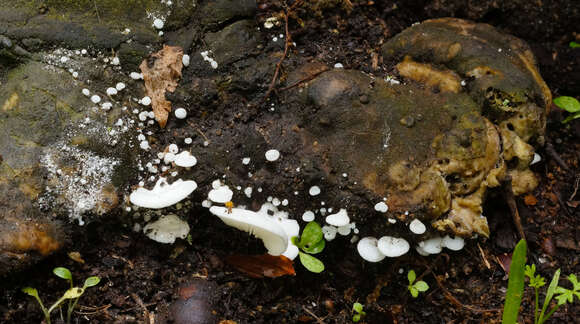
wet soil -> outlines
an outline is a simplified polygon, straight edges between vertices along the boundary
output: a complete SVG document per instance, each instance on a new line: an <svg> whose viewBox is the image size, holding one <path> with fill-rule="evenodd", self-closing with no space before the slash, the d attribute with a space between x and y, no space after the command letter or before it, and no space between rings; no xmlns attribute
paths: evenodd
<svg viewBox="0 0 580 324"><path fill-rule="evenodd" d="M19 292L22 286L32 286L38 289L45 303L56 300L68 284L52 274L53 267L64 266L70 269L78 282L93 274L103 279L98 286L87 290L74 317L78 323L172 323L173 318L171 306L179 297L179 287L196 286L200 277L217 285L202 297L207 301L201 306L212 320L231 320L238 323L351 323L351 305L357 301L365 305L366 323L499 323L507 284L506 261L519 238L502 190L492 191L484 209L492 232L490 239L469 240L463 251L424 257L413 254L376 264L363 262L347 238L339 238L331 243L320 257L328 268L321 274L310 273L296 262L296 276L273 279L250 279L224 263L228 255L264 253L261 242L224 225L204 209L193 209L188 220L192 228L191 241L165 246L152 241L113 218L90 224L85 234L70 238L70 248L2 282L0 296L0 323L39 323L43 318L34 300ZM580 4L575 1L558 0L550 1L494 1L425 0L401 1L353 1L353 9L349 13L339 1L317 1L321 5L300 8L290 22L289 29L294 41L302 45L293 55L310 56L334 66L337 61L350 68L373 73L372 53L378 53L383 42L412 24L430 18L451 16L489 23L528 42L536 55L542 75L555 95L580 95L580 49L570 49L567 43L580 37L575 31L580 20ZM563 274L580 273L580 210L579 206L580 120L564 127L560 122L566 115L554 107L548 121L547 146L539 151L544 160L532 167L541 180L535 191L516 200L529 246L528 261L537 265L541 274L548 278L560 267ZM407 291L406 272L412 269L432 287L416 300ZM580 323L580 302L560 308L553 316L552 323ZM257 20L261 22L282 10L282 2L259 0ZM524 324L533 322L533 292L526 290L520 319ZM74 262L66 253L79 251L85 263Z"/></svg>

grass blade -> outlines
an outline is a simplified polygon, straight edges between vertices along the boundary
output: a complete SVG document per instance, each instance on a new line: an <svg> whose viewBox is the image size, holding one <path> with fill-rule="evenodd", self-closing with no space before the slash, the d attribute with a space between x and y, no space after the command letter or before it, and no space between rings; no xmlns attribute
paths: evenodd
<svg viewBox="0 0 580 324"><path fill-rule="evenodd" d="M527 249L526 241L522 239L518 243L515 248L510 266L508 286L502 317L502 324L515 324L517 321L519 310L521 304L524 287L524 272L526 259Z"/></svg>

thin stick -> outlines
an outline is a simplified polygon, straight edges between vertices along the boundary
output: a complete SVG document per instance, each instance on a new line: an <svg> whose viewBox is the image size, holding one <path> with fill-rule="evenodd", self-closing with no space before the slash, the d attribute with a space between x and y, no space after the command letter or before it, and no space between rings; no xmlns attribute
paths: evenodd
<svg viewBox="0 0 580 324"><path fill-rule="evenodd" d="M506 181L504 186L504 190L506 201L510 209L512 216L513 221L518 231L520 238L525 240L525 236L521 222L521 220L513 192L512 187L512 182L511 178Z"/></svg>
<svg viewBox="0 0 580 324"><path fill-rule="evenodd" d="M145 305L141 299L137 294L133 293L131 293L131 296L136 303L143 309L144 313L144 318L147 320L151 319L150 318L150 314L148 310Z"/></svg>
<svg viewBox="0 0 580 324"><path fill-rule="evenodd" d="M304 306L302 306L303 310L316 319L317 323L322 324L326 323L321 318L314 314L314 313Z"/></svg>
<svg viewBox="0 0 580 324"><path fill-rule="evenodd" d="M328 71L329 69L330 68L326 67L325 68L318 72L312 74L296 82L289 86L279 89L279 91L285 91L293 88L305 82L309 81L313 79L322 73Z"/></svg>
<svg viewBox="0 0 580 324"><path fill-rule="evenodd" d="M555 150L552 144L548 142L546 145L546 149L545 150L548 155L553 159L566 171L570 171L570 169L566 163Z"/></svg>
<svg viewBox="0 0 580 324"><path fill-rule="evenodd" d="M285 22L285 42L284 51L282 56L277 64L275 72L268 89L261 102L265 102L269 97L271 93L274 89L282 64L287 55L291 42L291 36L289 30L289 16L292 11L297 7L302 4L303 0L296 0L285 12L284 18Z"/></svg>
<svg viewBox="0 0 580 324"><path fill-rule="evenodd" d="M97 0L93 0L94 5L96 13L99 23L101 23L101 21L97 6L96 1Z"/></svg>

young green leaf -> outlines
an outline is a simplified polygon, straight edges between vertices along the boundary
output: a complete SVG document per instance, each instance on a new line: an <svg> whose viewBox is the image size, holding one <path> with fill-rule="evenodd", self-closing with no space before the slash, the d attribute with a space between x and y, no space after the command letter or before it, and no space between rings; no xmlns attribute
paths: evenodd
<svg viewBox="0 0 580 324"><path fill-rule="evenodd" d="M319 224L313 221L308 223L304 229L302 233L298 247L302 248L306 247L310 247L318 243L323 239L323 235L322 230Z"/></svg>
<svg viewBox="0 0 580 324"><path fill-rule="evenodd" d="M39 298L38 297L38 293L37 289L30 287L24 287L23 289L22 287L22 292L23 292L29 295L30 296Z"/></svg>
<svg viewBox="0 0 580 324"><path fill-rule="evenodd" d="M354 314L352 319L354 323L355 322L356 323L360 321L361 317L361 315L359 314Z"/></svg>
<svg viewBox="0 0 580 324"><path fill-rule="evenodd" d="M552 298L555 293L558 286L559 279L560 275L560 269L557 269L552 279L548 288L540 316L539 318L542 319L544 318L544 315L547 308L550 303Z"/></svg>
<svg viewBox="0 0 580 324"><path fill-rule="evenodd" d="M324 250L326 241L323 239L313 245L308 245L302 246L302 250L305 252L312 254L316 254L321 252Z"/></svg>
<svg viewBox="0 0 580 324"><path fill-rule="evenodd" d="M317 273L324 271L324 265L321 261L314 257L302 252L299 252L299 257L301 262L305 268L312 272Z"/></svg>
<svg viewBox="0 0 580 324"><path fill-rule="evenodd" d="M580 112L576 112L578 113L574 113L565 118L562 122L564 124L565 124L575 119L576 119L580 118Z"/></svg>
<svg viewBox="0 0 580 324"><path fill-rule="evenodd" d="M65 299L72 299L80 297L84 292L84 288L77 287L73 287L73 288L68 289L64 294L62 298Z"/></svg>
<svg viewBox="0 0 580 324"><path fill-rule="evenodd" d="M414 270L410 270L408 273L408 280L410 285L412 285L416 278L416 274L415 274Z"/></svg>
<svg viewBox="0 0 580 324"><path fill-rule="evenodd" d="M580 43L574 42L576 41L572 41L569 43L569 47L572 48L580 48Z"/></svg>
<svg viewBox="0 0 580 324"><path fill-rule="evenodd" d="M557 301L558 306L564 305L564 304L573 302L574 295L572 290L566 289L562 287L557 287L555 291L556 294L559 294L555 298Z"/></svg>
<svg viewBox="0 0 580 324"><path fill-rule="evenodd" d="M356 301L353 305L353 311L354 311L359 314L363 312L363 305L357 302Z"/></svg>
<svg viewBox="0 0 580 324"><path fill-rule="evenodd" d="M86 288L95 286L100 282L100 278L95 276L91 276L86 279L84 283L83 288Z"/></svg>
<svg viewBox="0 0 580 324"><path fill-rule="evenodd" d="M63 279L68 280L72 280L72 275L70 271L66 268L62 267L58 267L53 269L53 273L57 276Z"/></svg>
<svg viewBox="0 0 580 324"><path fill-rule="evenodd" d="M428 290L429 288L428 284L424 281L420 280L422 281L417 281L414 285L415 288L420 292L424 292Z"/></svg>
<svg viewBox="0 0 580 324"><path fill-rule="evenodd" d="M509 274L508 286L502 317L502 324L515 324L517 321L520 305L521 304L524 287L524 273L527 250L527 246L526 241L522 239L518 243L515 248L512 257Z"/></svg>
<svg viewBox="0 0 580 324"><path fill-rule="evenodd" d="M413 298L417 298L419 293L418 289L413 286L409 286L409 290Z"/></svg>
<svg viewBox="0 0 580 324"><path fill-rule="evenodd" d="M565 110L571 113L579 112L580 110L580 102L576 99L574 97L566 96L561 96L559 97L558 97L553 100L554 104L560 108Z"/></svg>

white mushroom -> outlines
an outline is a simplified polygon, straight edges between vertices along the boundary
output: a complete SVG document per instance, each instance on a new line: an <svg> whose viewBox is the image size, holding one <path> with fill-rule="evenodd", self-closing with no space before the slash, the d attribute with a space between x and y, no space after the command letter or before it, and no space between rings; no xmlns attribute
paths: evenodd
<svg viewBox="0 0 580 324"><path fill-rule="evenodd" d="M464 246L464 239L460 237L451 238L450 236L446 235L442 240L442 245L447 248L453 251L457 251L461 250Z"/></svg>
<svg viewBox="0 0 580 324"><path fill-rule="evenodd" d="M196 165L197 163L197 159L188 151L183 151L175 156L175 158L174 162L177 166L184 167L192 167Z"/></svg>
<svg viewBox="0 0 580 324"><path fill-rule="evenodd" d="M145 208L158 209L170 206L182 200L191 194L197 187L196 181L190 180L184 181L180 178L171 184L168 184L165 178L159 178L152 190L148 190L142 187L138 188L130 194L130 200L132 204Z"/></svg>
<svg viewBox="0 0 580 324"><path fill-rule="evenodd" d="M216 203L225 203L231 201L233 194L232 190L229 189L229 187L224 185L225 186L220 186L219 188L211 190L208 195L208 199Z"/></svg>
<svg viewBox="0 0 580 324"><path fill-rule="evenodd" d="M397 238L389 236L384 236L379 239L378 244L378 248L381 253L388 257L397 257L401 256L405 254L409 251L410 247L409 243L405 239L401 238Z"/></svg>
<svg viewBox="0 0 580 324"><path fill-rule="evenodd" d="M265 154L266 159L271 162L278 160L280 156L280 152L278 150L272 149L270 150L268 150Z"/></svg>
<svg viewBox="0 0 580 324"><path fill-rule="evenodd" d="M326 225L328 226L323 226L322 229L323 234L326 241L331 241L334 239L335 239L337 232L337 228L333 226L330 226Z"/></svg>
<svg viewBox="0 0 580 324"><path fill-rule="evenodd" d="M371 262L378 262L383 260L386 256L379 251L377 239L373 237L365 237L360 240L357 245L357 250L360 256L365 260Z"/></svg>
<svg viewBox="0 0 580 324"><path fill-rule="evenodd" d="M388 205L386 203L381 201L382 202L378 202L380 203L375 204L374 209L379 212L386 213L388 210Z"/></svg>
<svg viewBox="0 0 580 324"><path fill-rule="evenodd" d="M210 212L218 217L226 224L249 233L262 240L269 254L274 255L281 255L287 250L289 238L281 225L272 219L261 214L252 211L236 208L231 209L229 212L227 207L214 206L210 208Z"/></svg>
<svg viewBox="0 0 580 324"><path fill-rule="evenodd" d="M175 242L176 238L180 238L182 239L186 238L189 233L190 229L188 223L182 220L175 215L171 214L162 216L156 221L148 224L143 228L143 232L151 239L156 241L160 243L170 244Z"/></svg>
<svg viewBox="0 0 580 324"><path fill-rule="evenodd" d="M426 227L420 220L416 219L414 219L409 225L409 230L415 234L422 234L426 232Z"/></svg>
<svg viewBox="0 0 580 324"><path fill-rule="evenodd" d="M416 249L421 255L430 254L437 254L441 252L442 250L442 238L440 237L434 237L427 240L420 242L419 243Z"/></svg>
<svg viewBox="0 0 580 324"><path fill-rule="evenodd" d="M347 225L350 223L350 219L348 216L346 209L340 209L339 212L330 215L326 217L326 223L327 223L334 226L339 227Z"/></svg>

